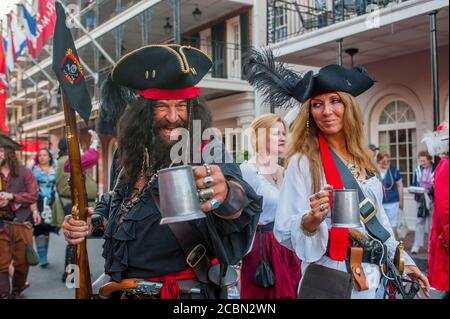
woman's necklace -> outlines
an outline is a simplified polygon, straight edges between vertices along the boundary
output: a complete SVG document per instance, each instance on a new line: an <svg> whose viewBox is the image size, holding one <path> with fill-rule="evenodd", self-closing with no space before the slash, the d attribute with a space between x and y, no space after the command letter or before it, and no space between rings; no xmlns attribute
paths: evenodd
<svg viewBox="0 0 450 319"><path fill-rule="evenodd" d="M351 162L353 161L346 160L346 165L347 167L350 171L353 176L357 179L358 179L360 175L360 171L359 166L355 163Z"/></svg>
<svg viewBox="0 0 450 319"><path fill-rule="evenodd" d="M355 178L356 179L358 180L361 174L360 167L353 161L351 161L343 156L339 154L338 155L343 161L348 169Z"/></svg>

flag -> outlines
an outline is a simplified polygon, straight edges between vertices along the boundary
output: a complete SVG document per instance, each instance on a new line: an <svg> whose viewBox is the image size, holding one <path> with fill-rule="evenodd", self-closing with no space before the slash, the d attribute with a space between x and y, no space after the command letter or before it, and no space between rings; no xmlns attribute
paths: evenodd
<svg viewBox="0 0 450 319"><path fill-rule="evenodd" d="M4 41L4 46L6 53L6 61L7 71L10 73L14 71L14 66L16 59L12 35L9 29L7 32L7 37Z"/></svg>
<svg viewBox="0 0 450 319"><path fill-rule="evenodd" d="M0 41L0 89L5 89L7 86L8 85L7 80L7 75L6 60L6 56L4 48L5 41L3 37L2 38Z"/></svg>
<svg viewBox="0 0 450 319"><path fill-rule="evenodd" d="M6 108L7 90L6 92L7 85L7 81L6 72L7 74L6 65L6 58L4 48L4 42L3 37L0 40L0 132L7 134L9 130L6 126L5 119L6 121Z"/></svg>
<svg viewBox="0 0 450 319"><path fill-rule="evenodd" d="M55 73L61 87L71 107L75 109L87 123L90 116L92 105L84 75L84 70L80 62L77 51L75 47L71 33L66 24L66 14L61 4L56 1L56 14L57 16L53 41L53 63L52 68Z"/></svg>
<svg viewBox="0 0 450 319"><path fill-rule="evenodd" d="M55 0L38 0L38 16L36 20L36 40L35 55L38 56L41 51L44 47L47 41L53 34L55 26L56 19Z"/></svg>
<svg viewBox="0 0 450 319"><path fill-rule="evenodd" d="M26 8L24 4L19 5L21 6L23 14L23 19L25 30L26 39L28 50L33 59L37 59L36 50L37 39L36 34L36 21Z"/></svg>
<svg viewBox="0 0 450 319"><path fill-rule="evenodd" d="M12 34L12 37L14 45L16 59L20 56L23 50L26 46L26 37L24 31L19 27L16 15L14 14L10 14L9 16L10 30Z"/></svg>

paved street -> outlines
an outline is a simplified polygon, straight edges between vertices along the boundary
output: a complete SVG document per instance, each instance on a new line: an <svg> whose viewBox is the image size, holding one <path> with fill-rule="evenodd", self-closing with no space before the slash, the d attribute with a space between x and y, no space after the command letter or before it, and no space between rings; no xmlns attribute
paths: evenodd
<svg viewBox="0 0 450 319"><path fill-rule="evenodd" d="M65 284L61 281L64 265L64 259L66 243L61 231L59 236L51 233L50 239L48 259L49 263L48 267L44 269L38 266L30 267L30 271L28 279L31 286L24 291L24 298L29 299L73 299L75 295L75 290L67 288ZM103 240L97 239L88 239L88 252L91 275L93 282L103 271L104 260L101 256Z"/></svg>

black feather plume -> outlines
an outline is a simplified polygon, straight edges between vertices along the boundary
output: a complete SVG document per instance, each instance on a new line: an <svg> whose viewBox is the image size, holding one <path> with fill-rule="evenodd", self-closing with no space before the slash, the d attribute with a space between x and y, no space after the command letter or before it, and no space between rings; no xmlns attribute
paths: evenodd
<svg viewBox="0 0 450 319"><path fill-rule="evenodd" d="M132 102L137 96L133 90L115 83L114 83L109 74L108 79L103 82L101 89L99 114L96 125L98 133L105 135L110 135L114 133L118 122L128 104Z"/></svg>
<svg viewBox="0 0 450 319"><path fill-rule="evenodd" d="M248 62L244 67L244 73L248 81L264 98L264 102L268 103L276 107L290 107L298 105L298 101L295 101L293 93L296 86L302 78L302 74L288 69L283 63L275 62L273 52L269 49L263 49L259 51L251 48L250 54L250 58Z"/></svg>

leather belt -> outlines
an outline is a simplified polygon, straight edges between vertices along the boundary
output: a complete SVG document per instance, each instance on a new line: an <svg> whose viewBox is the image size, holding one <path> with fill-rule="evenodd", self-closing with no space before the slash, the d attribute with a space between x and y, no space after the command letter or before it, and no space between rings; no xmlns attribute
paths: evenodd
<svg viewBox="0 0 450 319"><path fill-rule="evenodd" d="M272 223L269 223L265 225L258 225L257 230L257 231L261 233L265 232L269 232L273 230L274 228L274 222L270 222Z"/></svg>
<svg viewBox="0 0 450 319"><path fill-rule="evenodd" d="M362 258L361 262L363 263L367 263L372 264L379 265L381 257L376 253L372 251L365 249L362 254ZM349 262L350 260L351 252L351 248L348 248L347 250L347 254L346 261ZM328 258L330 256L329 253L329 246L328 246L325 254Z"/></svg>

